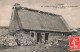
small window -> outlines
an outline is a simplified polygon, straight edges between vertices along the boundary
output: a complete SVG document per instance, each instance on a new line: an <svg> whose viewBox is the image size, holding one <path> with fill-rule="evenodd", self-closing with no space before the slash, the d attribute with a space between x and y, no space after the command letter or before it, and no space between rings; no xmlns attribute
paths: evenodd
<svg viewBox="0 0 80 52"><path fill-rule="evenodd" d="M34 37L34 33L32 31L31 36L32 37Z"/></svg>

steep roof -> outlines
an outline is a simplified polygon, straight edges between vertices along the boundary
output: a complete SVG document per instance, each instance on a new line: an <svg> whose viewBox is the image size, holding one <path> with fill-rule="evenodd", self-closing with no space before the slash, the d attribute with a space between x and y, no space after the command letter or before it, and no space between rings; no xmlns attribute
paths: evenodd
<svg viewBox="0 0 80 52"><path fill-rule="evenodd" d="M17 18L17 20L15 19L17 21L17 23L15 22L14 23L18 24L18 30L20 27L19 26L22 26L22 29L29 29L29 30L45 30L45 31L59 31L59 32L70 32L68 25L61 15L53 14L48 12L43 12L44 11L34 10L34 9L25 8L25 7L18 7L18 8L15 8L17 10L15 11L16 13L13 14L16 14L17 13L17 15L14 16L13 18L15 17L15 18ZM13 23L13 22L11 21ZM16 16L16 17L15 16ZM18 17L18 18L17 17ZM14 21L14 20L13 20ZM17 20L18 20L18 21ZM19 24L18 23L19 23ZM21 24L21 25L20 25ZM13 28L14 29L14 28ZM16 29L17 29L17 28Z"/></svg>

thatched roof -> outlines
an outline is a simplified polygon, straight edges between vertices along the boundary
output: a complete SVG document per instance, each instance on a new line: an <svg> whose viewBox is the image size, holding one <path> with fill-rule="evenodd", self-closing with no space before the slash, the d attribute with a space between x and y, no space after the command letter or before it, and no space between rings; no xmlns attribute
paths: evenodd
<svg viewBox="0 0 80 52"><path fill-rule="evenodd" d="M14 23L12 25L9 26L13 26L14 25L15 27L10 27L10 30L11 30L11 28L13 29L15 28L16 30L20 28L21 29L22 28L22 29L29 29L29 30L46 30L46 31L59 31L59 32L70 32L68 25L67 24L61 15L53 14L48 12L43 12L44 11L34 10L34 9L25 8L25 7L18 7L18 8L15 8L15 10L13 11L14 12L14 14L12 14L12 19L11 19L11 23L10 23L11 24L11 23ZM18 24L16 26L14 24ZM15 18L14 20L13 18ZM17 28L16 27L17 26ZM13 21L14 21L14 22Z"/></svg>

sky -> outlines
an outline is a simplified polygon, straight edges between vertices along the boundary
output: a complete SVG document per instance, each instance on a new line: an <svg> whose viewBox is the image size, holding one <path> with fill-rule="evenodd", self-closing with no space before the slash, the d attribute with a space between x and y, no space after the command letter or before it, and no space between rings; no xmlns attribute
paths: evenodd
<svg viewBox="0 0 80 52"><path fill-rule="evenodd" d="M15 3L19 3L22 7L27 7L33 9L44 11L49 12L55 14L57 14L62 15L65 20L68 24L70 28L80 28L80 5L79 7L80 3L80 0L0 0L0 26L9 26L12 12L12 7L13 7ZM76 6L78 7L70 7L62 8L60 6ZM58 6L60 7L58 8L52 6L54 6ZM49 6L50 7L45 7L45 6ZM41 7L42 6L44 7Z"/></svg>

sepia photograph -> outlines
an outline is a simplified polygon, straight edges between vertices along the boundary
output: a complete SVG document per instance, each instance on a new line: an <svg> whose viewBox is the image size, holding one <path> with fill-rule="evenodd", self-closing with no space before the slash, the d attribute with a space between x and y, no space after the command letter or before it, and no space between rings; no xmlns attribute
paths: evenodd
<svg viewBox="0 0 80 52"><path fill-rule="evenodd" d="M0 52L80 52L80 0L0 0Z"/></svg>

